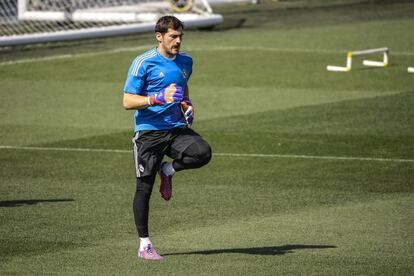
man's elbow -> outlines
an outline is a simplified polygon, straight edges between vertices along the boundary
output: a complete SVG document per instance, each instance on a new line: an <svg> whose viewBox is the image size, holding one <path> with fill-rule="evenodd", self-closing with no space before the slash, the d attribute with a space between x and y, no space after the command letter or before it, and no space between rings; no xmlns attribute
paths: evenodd
<svg viewBox="0 0 414 276"><path fill-rule="evenodd" d="M124 96L123 98L122 105L124 109L128 110L132 109L131 103L130 102L128 98L129 97Z"/></svg>
<svg viewBox="0 0 414 276"><path fill-rule="evenodd" d="M128 104L126 100L124 99L123 98L122 104L123 108L127 110L128 110Z"/></svg>

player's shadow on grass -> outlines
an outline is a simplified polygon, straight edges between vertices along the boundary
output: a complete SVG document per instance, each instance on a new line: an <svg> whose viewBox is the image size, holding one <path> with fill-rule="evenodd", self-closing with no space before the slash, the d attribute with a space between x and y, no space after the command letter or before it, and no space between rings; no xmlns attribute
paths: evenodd
<svg viewBox="0 0 414 276"><path fill-rule="evenodd" d="M65 202L69 202L76 201L73 199L28 199L24 200L12 200L0 201L0 208L3 207L17 207L29 205L34 205L42 203L48 203Z"/></svg>
<svg viewBox="0 0 414 276"><path fill-rule="evenodd" d="M261 255L265 255L269 256L276 255L283 255L289 253L294 253L295 250L312 249L321 249L338 248L333 245L316 245L294 244L288 244L290 245L277 246L263 247L241 248L218 249L198 251L187 252L175 253L171 253L163 254L163 256L182 255L211 255L220 254L235 253L242 254Z"/></svg>

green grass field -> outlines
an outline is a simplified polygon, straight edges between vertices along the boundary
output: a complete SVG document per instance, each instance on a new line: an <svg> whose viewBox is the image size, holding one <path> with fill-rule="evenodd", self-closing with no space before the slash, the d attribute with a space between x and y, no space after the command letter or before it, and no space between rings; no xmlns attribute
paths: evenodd
<svg viewBox="0 0 414 276"><path fill-rule="evenodd" d="M194 73L189 84L197 113L194 128L209 141L213 149L213 158L210 164L199 170L182 172L175 176L173 197L170 203L163 202L155 186L151 203L150 230L154 244L167 259L163 262L147 262L136 259L137 241L132 213L132 202L135 186L131 147L133 113L121 108L122 90L127 70L134 57L154 45L153 34L0 49L0 275L392 275L414 275L414 75L407 72L407 66L414 66L414 3L410 1L317 1L268 2L254 7L243 6L223 11L226 19L222 25L210 31L186 31L183 49L194 57ZM384 69L362 67L363 57L355 57L353 70L348 73L326 72L326 65L345 65L346 51L389 46L391 66Z"/></svg>

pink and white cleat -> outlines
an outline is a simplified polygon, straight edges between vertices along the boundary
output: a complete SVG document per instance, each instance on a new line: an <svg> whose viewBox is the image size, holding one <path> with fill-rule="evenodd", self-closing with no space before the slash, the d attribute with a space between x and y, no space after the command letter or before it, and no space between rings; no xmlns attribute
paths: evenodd
<svg viewBox="0 0 414 276"><path fill-rule="evenodd" d="M157 253L155 249L153 248L151 244L149 244L149 245L145 247L143 251L139 251L138 254L138 258L141 258L147 260L156 260L160 261L164 259L164 257L163 257Z"/></svg>
<svg viewBox="0 0 414 276"><path fill-rule="evenodd" d="M172 195L172 175L167 175L163 172L162 168L165 162L163 162L159 171L159 174L161 179L160 190L161 196L164 200L168 201L171 199Z"/></svg>

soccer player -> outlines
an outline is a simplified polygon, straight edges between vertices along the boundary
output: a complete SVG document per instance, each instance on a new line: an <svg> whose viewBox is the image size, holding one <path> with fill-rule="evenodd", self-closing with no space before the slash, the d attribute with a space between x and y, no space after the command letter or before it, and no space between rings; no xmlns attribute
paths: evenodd
<svg viewBox="0 0 414 276"><path fill-rule="evenodd" d="M174 16L163 16L157 22L155 28L155 37L158 43L157 47L146 52L137 57L130 66L124 88L123 107L129 110L136 110L134 115L135 131L132 141L136 175L136 190L133 202L133 209L135 222L140 242L138 253L139 258L150 260L162 260L163 258L154 248L149 237L148 223L150 198L157 172L161 179L160 189L161 197L166 201L170 200L172 193L172 178L175 173L182 170L198 168L207 164L211 158L211 149L208 143L190 127L193 121L194 111L189 95L189 88L187 83L192 73L192 57L180 51L184 27L182 22ZM164 156L170 157L173 162L162 162Z"/></svg>

